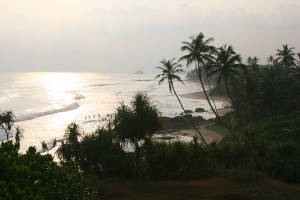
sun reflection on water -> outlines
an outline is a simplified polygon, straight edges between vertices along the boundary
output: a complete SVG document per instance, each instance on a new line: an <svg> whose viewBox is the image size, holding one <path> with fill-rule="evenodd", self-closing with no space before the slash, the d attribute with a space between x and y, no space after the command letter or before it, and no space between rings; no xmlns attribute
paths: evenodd
<svg viewBox="0 0 300 200"><path fill-rule="evenodd" d="M41 73L39 79L40 77L40 80L46 89L58 91L70 91L79 89L81 85L81 82L84 80L83 77L78 74L74 73Z"/></svg>
<svg viewBox="0 0 300 200"><path fill-rule="evenodd" d="M48 95L51 99L55 99L64 103L67 104L74 102L74 92L82 87L82 86L84 79L80 74L74 73L42 73L40 74L39 75L39 80L47 92L48 90Z"/></svg>

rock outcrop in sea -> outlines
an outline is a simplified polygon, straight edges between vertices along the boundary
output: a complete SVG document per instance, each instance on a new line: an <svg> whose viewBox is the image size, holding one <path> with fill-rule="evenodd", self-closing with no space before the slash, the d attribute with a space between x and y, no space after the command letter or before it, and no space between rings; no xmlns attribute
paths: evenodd
<svg viewBox="0 0 300 200"><path fill-rule="evenodd" d="M138 71L133 74L145 74L140 70L138 70Z"/></svg>

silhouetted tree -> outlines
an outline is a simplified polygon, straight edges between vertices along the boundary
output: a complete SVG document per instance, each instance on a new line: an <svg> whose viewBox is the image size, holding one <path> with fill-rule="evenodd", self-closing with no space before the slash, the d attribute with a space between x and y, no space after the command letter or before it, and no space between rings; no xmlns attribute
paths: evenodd
<svg viewBox="0 0 300 200"><path fill-rule="evenodd" d="M193 41L189 42L185 42L187 41L181 42L185 45L181 47L182 52L183 51L187 51L189 53L180 58L180 62L182 60L186 60L188 66L194 63L197 71L197 73L202 89L211 109L221 124L229 130L232 135L234 135L233 131L231 129L220 117L216 110L213 106L207 93L205 86L204 87L203 75L207 69L208 64L212 63L214 60L213 54L216 50L216 48L208 44L213 41L213 37L206 40L204 40L204 35L205 34L201 33L200 34L195 37L197 38L191 37L189 38Z"/></svg>
<svg viewBox="0 0 300 200"><path fill-rule="evenodd" d="M167 60L163 59L160 63L162 64L162 67L158 67L156 68L161 70L161 74L157 75L155 78L155 79L160 78L159 83L160 84L165 81L168 81L169 90L172 94L172 90L173 91L176 97L179 102L182 109L194 128L196 130L204 144L208 145L203 136L197 128L193 121L189 118L187 113L182 104L182 103L179 98L174 87L173 81L175 80L180 82L183 83L183 82L180 77L180 76L176 75L184 70L180 69L183 67L177 62L174 62L175 58L171 59L173 60Z"/></svg>
<svg viewBox="0 0 300 200"><path fill-rule="evenodd" d="M187 51L188 54L185 55L180 58L179 61L186 60L187 66L188 67L193 64L195 64L195 70L199 81L200 81L202 89L209 104L211 108L214 112L216 115L215 110L212 105L208 96L206 89L204 85L204 74L207 74L207 72L210 68L209 69L210 63L214 62L213 52L215 51L215 47L208 44L215 40L212 38L210 38L206 40L204 39L204 35L201 31L201 33L195 37L192 36L188 38L191 38L191 42L182 41L183 46L181 47L181 51Z"/></svg>
<svg viewBox="0 0 300 200"><path fill-rule="evenodd" d="M15 121L15 116L12 111L5 111L1 113L0 114L0 129L3 129L5 132L7 139L8 141L12 130L12 127Z"/></svg>
<svg viewBox="0 0 300 200"><path fill-rule="evenodd" d="M156 106L151 103L150 99L147 94L142 92L138 92L133 98L130 106L127 106L123 103L117 108L115 118L113 122L114 126L114 129L116 133L122 141L129 141L134 146L136 155L136 173L139 177L140 169L140 163L141 155L139 141L144 140L148 137L160 127L160 123L158 118L160 114Z"/></svg>
<svg viewBox="0 0 300 200"><path fill-rule="evenodd" d="M271 54L267 59L267 63L269 64L273 64L274 60L275 60L273 56Z"/></svg>
<svg viewBox="0 0 300 200"><path fill-rule="evenodd" d="M18 125L15 130L15 141L16 143L20 143L21 139L22 137L23 139L23 131L25 130L21 129Z"/></svg>
<svg viewBox="0 0 300 200"><path fill-rule="evenodd" d="M69 124L65 132L65 137L66 139L61 145L57 151L58 157L62 160L66 161L70 161L72 160L76 162L78 165L78 161L80 156L80 149L79 138L82 134L79 125L73 122L74 123Z"/></svg>
<svg viewBox="0 0 300 200"><path fill-rule="evenodd" d="M287 69L291 67L291 66L295 66L295 61L296 61L295 57L294 59L295 53L293 52L294 48L295 47L289 48L287 44L285 45L281 45L283 46L283 50L277 49L277 53L276 56L278 57L275 59Z"/></svg>
<svg viewBox="0 0 300 200"><path fill-rule="evenodd" d="M44 152L49 150L46 142L45 141L41 141L42 151Z"/></svg>
<svg viewBox="0 0 300 200"><path fill-rule="evenodd" d="M241 57L240 55L235 53L231 45L227 47L227 45L223 45L225 46L219 48L216 52L216 59L213 70L212 70L211 74L213 75L217 75L217 82L219 83L222 81L224 81L226 88L227 94L230 99L232 103L235 103L233 98L229 89L230 88L229 84L230 80L234 79L237 75L239 75L242 69L246 67L245 65L241 63ZM252 59L252 63L250 64L253 64L254 60L256 61L257 59Z"/></svg>
<svg viewBox="0 0 300 200"><path fill-rule="evenodd" d="M252 59L252 57L248 57L246 60L246 63L248 67L252 70L258 70L259 62L260 61L255 55Z"/></svg>

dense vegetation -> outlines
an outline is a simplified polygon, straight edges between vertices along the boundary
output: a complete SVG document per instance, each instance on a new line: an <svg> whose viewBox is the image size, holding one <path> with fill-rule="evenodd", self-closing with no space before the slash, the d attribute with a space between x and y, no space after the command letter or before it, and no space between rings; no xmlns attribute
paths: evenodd
<svg viewBox="0 0 300 200"><path fill-rule="evenodd" d="M34 148L29 148L26 154L21 155L17 152L21 133L19 128L12 130L14 116L11 111L0 113L0 128L4 130L8 141L11 134L15 133L15 144L11 141L3 142L0 147L0 194L8 199L20 198L31 199L92 199L94 194L83 177L90 176L96 186L104 187L100 180L111 178L150 180L197 180L218 177L222 177L237 184L257 184L273 178L288 183L300 184L300 70L299 66L300 58L296 59L293 49L284 44L282 49L277 49L277 55L268 57L268 65L260 65L258 57L248 57L244 65L241 56L234 51L232 46L227 45L217 48L211 45L212 38L206 39L201 32L189 42L184 41L181 50L188 53L177 61L174 59L161 61L162 66L157 68L162 71L158 76L159 82L168 81L169 90L175 94L186 116L182 118L198 131L199 136L189 143L177 142L159 142L152 139L152 134L156 131L166 129L165 125L156 106L151 103L151 99L144 93L138 91L129 105L121 103L117 109L115 115L106 127L100 127L92 133L85 134L78 124L72 123L66 128L65 139L58 150L57 154L61 161L60 165L54 162L51 156L37 154ZM228 133L221 142L208 144L197 127L198 123L188 115L174 87L173 81L182 81L178 73L182 72L180 61L186 61L188 66L192 65L196 68L188 75L199 81L209 104L216 117L213 121L216 128L224 133ZM231 104L232 111L221 117L215 105L213 95L219 92L226 95ZM103 188L98 189L103 192Z"/></svg>
<svg viewBox="0 0 300 200"><path fill-rule="evenodd" d="M14 143L11 141L1 143L0 148L0 193L1 199L50 199L48 200L57 199L96 199L96 193L92 188L88 182L78 170L73 163L66 163L63 165L59 165L53 161L52 155L42 155L36 152L35 147L30 147L25 154L18 154L19 147L19 143Z"/></svg>

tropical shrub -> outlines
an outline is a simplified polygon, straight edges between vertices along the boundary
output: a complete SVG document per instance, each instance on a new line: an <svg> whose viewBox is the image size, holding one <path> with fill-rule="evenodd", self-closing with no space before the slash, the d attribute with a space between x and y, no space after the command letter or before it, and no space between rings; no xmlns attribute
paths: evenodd
<svg viewBox="0 0 300 200"><path fill-rule="evenodd" d="M35 147L30 147L25 154L18 154L19 144L14 144L10 141L0 144L0 193L1 199L50 199L96 199L96 194L90 186L88 182L72 163L67 163L60 165L54 162L51 155L42 155L36 152Z"/></svg>

